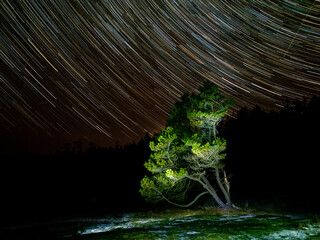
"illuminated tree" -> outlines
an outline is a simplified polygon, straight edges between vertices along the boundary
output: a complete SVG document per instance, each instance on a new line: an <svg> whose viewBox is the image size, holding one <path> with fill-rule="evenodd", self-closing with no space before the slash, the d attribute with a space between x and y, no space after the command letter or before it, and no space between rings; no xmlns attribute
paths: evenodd
<svg viewBox="0 0 320 240"><path fill-rule="evenodd" d="M183 207L187 207L191 205L201 197L206 194L210 194L221 208L228 208L232 207L230 196L230 187L224 167L223 161L225 157L226 142L224 139L217 136L217 126L227 112L227 110L232 101L222 96L219 92L217 86L209 82L205 82L203 86L199 88L199 94L190 96L186 94L182 97L182 101L175 104L168 119L166 128L161 131L150 144L151 154L149 160L145 163L145 167L151 172L151 177L145 176L141 181L141 187L140 192L148 201L158 201L165 200L172 204ZM188 191L194 182L203 187L203 191L195 197L195 199L188 204L178 204L186 199ZM219 197L216 188L224 197L224 201ZM214 185L211 184L212 176L215 181Z"/></svg>

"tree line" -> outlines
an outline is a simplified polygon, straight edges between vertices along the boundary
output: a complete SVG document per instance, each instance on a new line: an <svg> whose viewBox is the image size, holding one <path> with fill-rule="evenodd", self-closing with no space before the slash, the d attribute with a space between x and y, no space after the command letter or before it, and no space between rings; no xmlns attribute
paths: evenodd
<svg viewBox="0 0 320 240"><path fill-rule="evenodd" d="M282 110L277 112L273 111L267 113L257 106L251 110L244 108L240 110L234 119L227 119L224 123L221 129L221 134L225 136L228 143L226 163L228 171L232 173L232 183L234 190L235 197L242 199L250 199L254 198L265 199L275 196L282 196L286 197L288 202L297 207L306 207L319 208L317 202L319 202L318 187L320 182L319 173L320 159L319 155L320 117L320 97L313 97L310 101L302 100L304 101L286 102Z"/></svg>
<svg viewBox="0 0 320 240"><path fill-rule="evenodd" d="M39 216L98 213L143 210L148 206L139 192L141 179L149 173L143 164L150 158L151 150L149 145L154 139L147 134L141 141L123 146L117 145L113 147L103 148L97 147L93 143L87 148L79 147L72 151L72 147L65 148L53 156L35 156L29 159L11 160L2 176L2 207L4 216L22 216L26 217ZM230 191L233 202L270 199L276 196L284 196L290 205L295 207L319 209L319 197L318 193L319 177L319 172L320 98L315 96L311 101L287 102L281 111L264 112L259 106L252 109L243 108L234 116L225 118L217 129L219 135L226 140L226 144L224 164L230 186Z"/></svg>

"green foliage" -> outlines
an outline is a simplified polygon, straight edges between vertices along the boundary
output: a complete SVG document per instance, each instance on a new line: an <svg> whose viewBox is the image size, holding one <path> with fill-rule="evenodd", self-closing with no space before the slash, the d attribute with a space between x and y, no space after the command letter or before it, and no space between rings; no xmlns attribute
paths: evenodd
<svg viewBox="0 0 320 240"><path fill-rule="evenodd" d="M155 195L154 192L155 185L154 181L149 178L150 177L145 176L141 181L141 189L139 190L142 196L147 200L151 200L154 196Z"/></svg>
<svg viewBox="0 0 320 240"><path fill-rule="evenodd" d="M150 148L152 152L149 159L144 165L151 173L152 177L146 177L142 179L140 193L148 200L155 201L173 199L184 200L191 181L200 181L201 177L207 174L208 170L223 168L222 161L225 157L224 151L226 147L226 140L216 137L217 133L217 125L225 115L229 106L233 102L219 94L217 86L209 82L205 82L203 86L199 88L199 95L192 95L184 94L181 101L176 103L173 108L168 119L166 128L161 131L150 144Z"/></svg>

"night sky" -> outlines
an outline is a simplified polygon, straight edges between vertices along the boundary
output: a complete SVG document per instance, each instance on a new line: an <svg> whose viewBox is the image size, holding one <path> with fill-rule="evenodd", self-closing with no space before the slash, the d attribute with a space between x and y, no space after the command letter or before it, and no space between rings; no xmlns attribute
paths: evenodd
<svg viewBox="0 0 320 240"><path fill-rule="evenodd" d="M65 143L81 139L94 142L100 146L114 145L117 139L123 144L141 140L147 131L151 135L164 127L171 108L184 92L194 92L206 79L216 83L223 94L235 100L234 111L245 105L250 108L258 104L265 110L280 109L285 99L294 100L309 99L320 92L320 0L314 0L174 0L136 0L46 1L0 0L0 7L0 151L5 152L31 152L44 153L53 152Z"/></svg>

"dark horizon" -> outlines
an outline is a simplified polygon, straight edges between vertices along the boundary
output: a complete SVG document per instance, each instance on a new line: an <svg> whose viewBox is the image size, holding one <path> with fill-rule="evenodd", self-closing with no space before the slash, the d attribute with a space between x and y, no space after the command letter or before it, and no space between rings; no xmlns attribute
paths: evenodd
<svg viewBox="0 0 320 240"><path fill-rule="evenodd" d="M37 135L32 135L28 136L28 132L20 135L1 135L0 148L0 154L9 155L21 155L25 154L36 155L53 155L60 151L62 151L67 145L71 145L71 147L75 147L76 143L80 141L82 142L84 149L88 148L92 142L94 144L98 147L101 148L115 147L117 143L123 146L129 144L140 141L144 136L143 134L140 139L138 136L137 139L131 141L125 142L121 142L120 140L106 141L105 136L94 136L90 137L84 136L59 136Z"/></svg>

